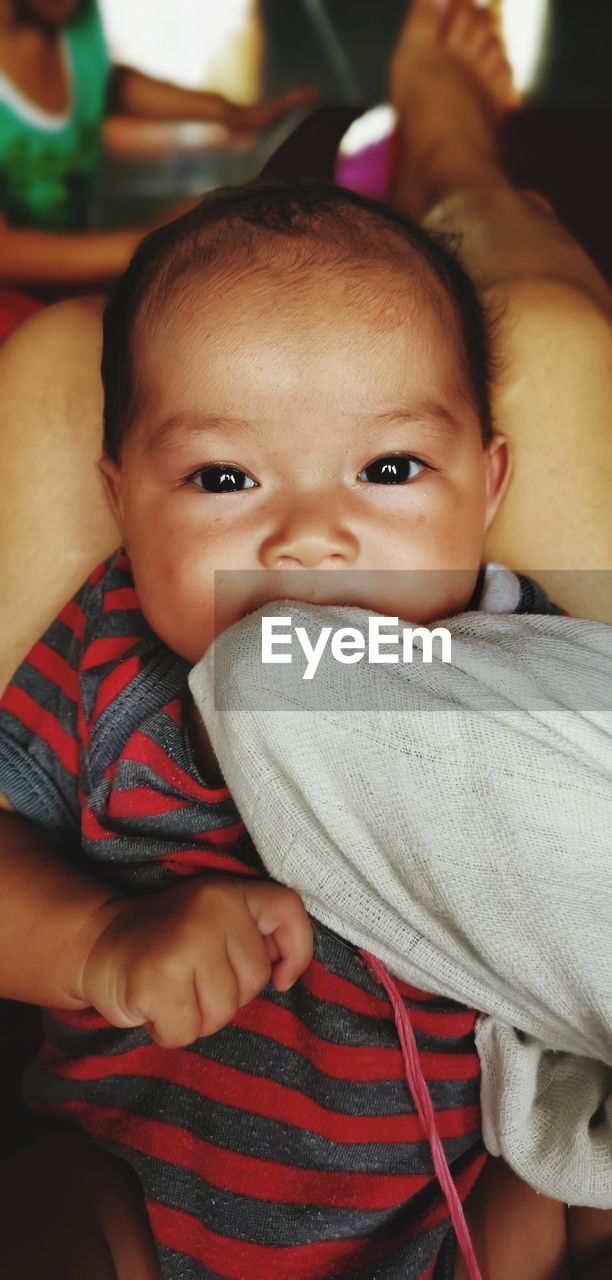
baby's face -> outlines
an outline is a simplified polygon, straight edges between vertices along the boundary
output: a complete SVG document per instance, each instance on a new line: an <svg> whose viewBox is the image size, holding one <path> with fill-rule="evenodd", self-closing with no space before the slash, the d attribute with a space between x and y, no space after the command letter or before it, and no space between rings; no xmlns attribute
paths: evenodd
<svg viewBox="0 0 612 1280"><path fill-rule="evenodd" d="M389 268L368 268L356 285L355 274L316 271L292 283L269 267L229 285L213 280L172 309L150 334L139 332L139 412L123 444L120 467L104 462L144 614L163 642L191 663L199 659L217 633L259 605L283 597L360 606L418 624L461 611L472 594L481 560L484 534L498 504L506 465L503 442L484 448L476 411L466 392L451 321L415 286L400 286ZM252 575L215 611L215 570L261 570L254 593ZM414 575L417 591L403 573L311 574L319 570L436 570L435 575Z"/></svg>

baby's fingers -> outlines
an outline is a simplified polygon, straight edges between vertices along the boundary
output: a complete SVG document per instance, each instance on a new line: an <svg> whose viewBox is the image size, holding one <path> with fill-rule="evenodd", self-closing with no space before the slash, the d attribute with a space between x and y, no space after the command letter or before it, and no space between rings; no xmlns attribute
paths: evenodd
<svg viewBox="0 0 612 1280"><path fill-rule="evenodd" d="M314 942L312 926L305 911L301 917L296 916L295 920L287 921L279 925L272 936L277 945L281 957L273 966L271 981L275 988L281 992L289 989L308 967L312 959Z"/></svg>
<svg viewBox="0 0 612 1280"><path fill-rule="evenodd" d="M281 959L281 952L273 934L264 936L263 940L270 965L273 966Z"/></svg>
<svg viewBox="0 0 612 1280"><path fill-rule="evenodd" d="M204 1032L205 1016L199 1001L196 983L191 979L188 986L184 991L175 990L166 992L161 998L157 996L152 1002L148 1015L142 1025L152 1040L161 1047L169 1049L185 1047L195 1042Z"/></svg>
<svg viewBox="0 0 612 1280"><path fill-rule="evenodd" d="M158 972L150 990L138 1001L143 1013L143 1025L152 1040L161 1047L169 1049L186 1047L202 1037L211 1036L232 1020L240 1004L237 978L229 962L224 943L217 948L205 949L194 965L189 962L168 973Z"/></svg>
<svg viewBox="0 0 612 1280"><path fill-rule="evenodd" d="M279 957L275 962L268 946L268 954L273 964L272 982L278 991L287 990L305 970L311 962L313 951L313 934L311 924L302 902L297 894L283 886L266 882L259 882L247 886L245 890L248 905L260 933L270 941L274 942Z"/></svg>

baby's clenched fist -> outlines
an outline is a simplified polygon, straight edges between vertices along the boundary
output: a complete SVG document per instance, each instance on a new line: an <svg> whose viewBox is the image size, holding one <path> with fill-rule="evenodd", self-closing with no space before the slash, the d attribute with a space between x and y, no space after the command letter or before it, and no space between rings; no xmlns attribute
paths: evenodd
<svg viewBox="0 0 612 1280"><path fill-rule="evenodd" d="M278 991L286 991L307 968L313 953L312 928L300 898L294 892L274 882L219 876L193 878L154 895L117 899L102 910L107 921L87 957L82 972L80 994L84 1005L94 1007L111 1025L119 1027L144 1026L155 1043L168 1048L185 1046L220 1029L271 980Z"/></svg>

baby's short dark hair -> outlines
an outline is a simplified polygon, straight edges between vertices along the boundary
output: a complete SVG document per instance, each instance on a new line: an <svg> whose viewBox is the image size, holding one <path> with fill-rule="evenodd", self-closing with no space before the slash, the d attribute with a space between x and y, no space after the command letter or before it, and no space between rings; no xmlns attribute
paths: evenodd
<svg viewBox="0 0 612 1280"><path fill-rule="evenodd" d="M268 261L274 261L275 245L300 247L295 264L302 270L321 261L333 266L340 263L392 264L397 273L409 262L413 273L416 263L420 282L436 302L447 304L454 323L466 389L477 410L484 444L490 442L493 432L490 402L491 358L487 320L474 285L445 240L374 201L329 183L307 181L284 183L259 182L218 190L206 196L195 208L144 238L105 309L102 372L104 392L104 449L107 456L118 462L124 437L134 417L138 401L135 362L135 333L143 316L154 321L168 297L185 278L246 266L265 240Z"/></svg>

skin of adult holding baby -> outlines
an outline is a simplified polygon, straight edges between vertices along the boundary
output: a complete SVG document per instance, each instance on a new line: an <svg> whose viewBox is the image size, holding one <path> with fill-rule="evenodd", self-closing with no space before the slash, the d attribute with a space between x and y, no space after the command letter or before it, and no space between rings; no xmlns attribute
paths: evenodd
<svg viewBox="0 0 612 1280"><path fill-rule="evenodd" d="M106 311L103 371L106 392L104 478L128 554L140 608L154 635L189 664L197 662L217 634L247 613L278 596L350 604L422 624L460 612L471 601L477 582L485 533L501 500L508 473L506 443L493 433L488 407L486 326L468 278L420 230L347 193L315 184L297 189L255 188L217 193L184 218L147 238ZM298 896L278 885L231 875L192 877L159 893L125 897L56 860L29 824L9 813L2 818L9 910L0 951L2 993L60 1009L95 1008L114 1028L145 1027L157 1045L183 1047L222 1028L268 983L285 992L312 961L312 929ZM215 601L215 570L262 570L260 590ZM221 783L204 727L191 707L189 721L195 757L207 785ZM26 877L28 924L38 945L17 972L9 957L20 950ZM420 589L407 600L405 574L352 574L381 568L420 571Z"/></svg>

